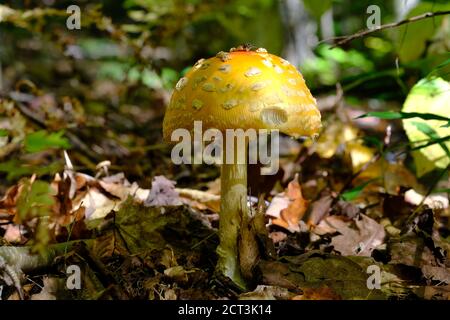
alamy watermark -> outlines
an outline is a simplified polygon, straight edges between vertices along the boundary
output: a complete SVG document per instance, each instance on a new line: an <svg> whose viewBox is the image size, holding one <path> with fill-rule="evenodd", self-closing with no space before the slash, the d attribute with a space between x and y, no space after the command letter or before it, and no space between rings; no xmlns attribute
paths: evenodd
<svg viewBox="0 0 450 320"><path fill-rule="evenodd" d="M252 129L226 129L225 134L221 131L212 127L203 132L202 121L194 121L193 135L189 130L182 128L177 129L172 132L171 137L171 142L178 142L173 148L171 154L171 159L174 164L248 164L254 164L261 163L264 167L261 168L261 175L273 175L277 173L279 169L279 131L263 129L258 130Z"/></svg>
<svg viewBox="0 0 450 320"><path fill-rule="evenodd" d="M77 290L81 289L81 270L79 266L77 265L71 265L67 267L66 273L68 276L66 282L66 288L70 290Z"/></svg>
<svg viewBox="0 0 450 320"><path fill-rule="evenodd" d="M369 265L366 270L367 274L370 274L366 282L367 288L371 290L374 289L381 289L381 270L379 266L377 265Z"/></svg>
<svg viewBox="0 0 450 320"><path fill-rule="evenodd" d="M377 5L370 5L369 7L368 5L366 12L369 16L366 21L366 25L369 30L372 30L380 28L381 24L381 8Z"/></svg>
<svg viewBox="0 0 450 320"><path fill-rule="evenodd" d="M81 28L81 10L79 6L77 5L71 5L67 8L66 12L71 15L67 18L66 23L66 27L70 30L80 30Z"/></svg>

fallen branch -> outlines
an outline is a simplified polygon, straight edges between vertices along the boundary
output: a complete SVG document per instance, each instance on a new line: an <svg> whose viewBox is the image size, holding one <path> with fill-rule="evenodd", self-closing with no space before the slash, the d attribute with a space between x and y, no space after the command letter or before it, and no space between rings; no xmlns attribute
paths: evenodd
<svg viewBox="0 0 450 320"><path fill-rule="evenodd" d="M354 39L361 38L373 33L383 30L400 26L409 23L415 22L426 19L438 16L446 15L450 14L450 11L438 11L436 12L427 12L423 14L416 16L411 17L398 22L386 24L380 26L373 29L368 29L362 30L352 35L336 37L328 39L321 41L322 42L334 41L339 40L334 44L333 44L332 48L343 45L354 40Z"/></svg>
<svg viewBox="0 0 450 320"><path fill-rule="evenodd" d="M31 248L26 246L21 247L9 246L0 246L0 279L6 275L10 278L10 281L6 281L9 286L8 282L16 288L21 300L23 300L24 296L20 281L21 275L24 272L28 272L52 265L56 257L63 255L71 249L75 245L82 242L89 246L92 244L92 240L78 240L64 243L53 244L48 246L43 254L38 254L32 253Z"/></svg>
<svg viewBox="0 0 450 320"><path fill-rule="evenodd" d="M9 93L9 96L14 102L21 114L42 129L46 129L47 127L45 119L41 116L32 112L24 103L28 103L35 98L33 95L16 92ZM92 160L97 161L99 160L99 155L94 151L90 149L88 145L83 142L75 133L71 132L71 128L67 128L65 131L65 135L73 146Z"/></svg>
<svg viewBox="0 0 450 320"><path fill-rule="evenodd" d="M6 263L5 259L1 256L0 257L0 276L4 279L8 286L9 285L13 285L16 289L18 293L21 300L24 300L24 296L22 287L21 286L20 279L18 273L13 267Z"/></svg>
<svg viewBox="0 0 450 320"><path fill-rule="evenodd" d="M64 254L72 249L77 244L82 242L89 246L91 245L92 241L86 240L77 240L63 243L53 244L48 246L43 254L36 254L31 251L31 247L27 246L0 246L0 256L4 259L5 263L14 268L15 270L20 271L27 272L46 267L51 265L56 257Z"/></svg>

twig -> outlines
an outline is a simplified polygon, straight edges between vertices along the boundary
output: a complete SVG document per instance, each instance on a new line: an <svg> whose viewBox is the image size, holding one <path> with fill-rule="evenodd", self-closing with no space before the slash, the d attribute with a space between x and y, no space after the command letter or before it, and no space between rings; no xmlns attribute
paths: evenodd
<svg viewBox="0 0 450 320"><path fill-rule="evenodd" d="M10 96L15 102L15 104L22 115L38 126L43 129L47 128L46 123L44 118L36 114L29 109L26 105L21 102L25 101L29 97L33 98L35 96L29 95L17 94L15 91L12 95L11 93ZM89 148L77 135L70 131L72 129L68 128L65 131L65 135L73 146L83 153L92 160L98 161L99 157L97 153Z"/></svg>
<svg viewBox="0 0 450 320"><path fill-rule="evenodd" d="M397 22L381 25L373 29L368 29L362 30L354 34L346 36L336 37L327 39L320 42L325 42L339 40L330 48L334 48L345 44L354 40L354 39L361 38L370 34L383 30L400 26L405 24L414 22L434 17L439 16L446 15L450 14L450 11L439 11L435 12L427 12L420 15L411 17Z"/></svg>

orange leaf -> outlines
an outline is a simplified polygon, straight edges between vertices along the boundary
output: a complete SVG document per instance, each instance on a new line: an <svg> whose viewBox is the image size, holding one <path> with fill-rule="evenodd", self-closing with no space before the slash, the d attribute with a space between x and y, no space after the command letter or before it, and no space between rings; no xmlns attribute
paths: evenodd
<svg viewBox="0 0 450 320"><path fill-rule="evenodd" d="M298 175L296 175L293 181L290 182L283 196L287 202L287 207L281 210L279 216L274 218L271 223L280 226L292 232L296 232L300 231L299 222L303 217L308 207L308 201L304 199L302 193L300 184L298 182Z"/></svg>

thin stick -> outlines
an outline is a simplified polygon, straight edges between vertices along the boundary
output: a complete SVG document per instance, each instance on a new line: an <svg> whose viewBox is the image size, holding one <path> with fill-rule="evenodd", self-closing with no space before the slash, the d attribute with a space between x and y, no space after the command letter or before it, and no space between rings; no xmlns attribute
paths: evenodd
<svg viewBox="0 0 450 320"><path fill-rule="evenodd" d="M386 24L380 26L373 29L362 30L354 34L346 36L336 37L327 39L320 42L325 42L339 40L331 47L334 48L343 45L354 40L354 39L361 38L370 34L383 30L400 26L405 24L414 22L434 17L439 16L446 15L450 14L450 11L439 11L435 12L427 12L423 14L406 19L398 22Z"/></svg>

